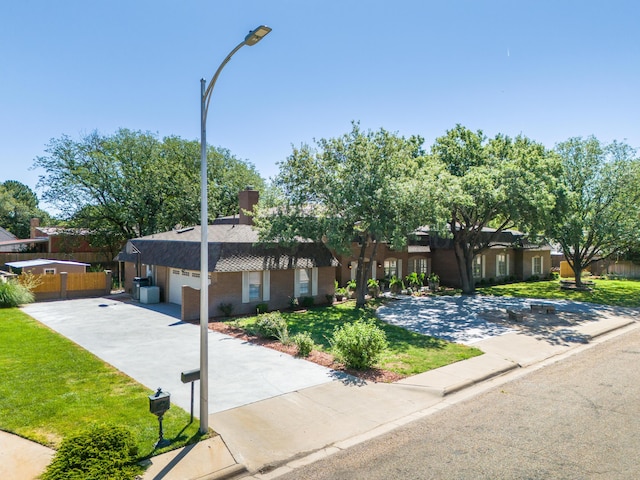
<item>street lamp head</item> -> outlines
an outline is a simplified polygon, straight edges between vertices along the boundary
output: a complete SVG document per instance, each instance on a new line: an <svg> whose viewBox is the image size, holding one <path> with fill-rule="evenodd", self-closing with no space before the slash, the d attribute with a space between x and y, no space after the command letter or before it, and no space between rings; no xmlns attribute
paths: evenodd
<svg viewBox="0 0 640 480"><path fill-rule="evenodd" d="M272 30L272 28L262 25L251 31L245 38L244 45L251 46L257 43Z"/></svg>

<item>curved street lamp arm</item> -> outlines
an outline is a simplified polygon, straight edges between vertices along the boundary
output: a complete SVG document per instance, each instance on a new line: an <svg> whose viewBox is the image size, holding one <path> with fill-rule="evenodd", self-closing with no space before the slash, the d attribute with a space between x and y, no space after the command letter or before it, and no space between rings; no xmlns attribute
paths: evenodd
<svg viewBox="0 0 640 480"><path fill-rule="evenodd" d="M206 124L207 115L212 92L216 82L222 70L230 60L235 53L242 47L246 44L246 40L240 43L231 51L220 65L214 75L212 79L206 89L204 93L202 101L204 102L204 109L202 114L203 116L202 120L203 124Z"/></svg>

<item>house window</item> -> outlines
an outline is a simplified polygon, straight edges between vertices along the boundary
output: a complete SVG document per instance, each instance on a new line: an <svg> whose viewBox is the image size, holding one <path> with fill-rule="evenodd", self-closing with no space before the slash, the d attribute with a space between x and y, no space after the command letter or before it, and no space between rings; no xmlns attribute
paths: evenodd
<svg viewBox="0 0 640 480"><path fill-rule="evenodd" d="M384 271L385 277L390 277L394 276L398 277L400 276L398 272L398 260L394 258L389 258L384 261Z"/></svg>
<svg viewBox="0 0 640 480"><path fill-rule="evenodd" d="M498 254L496 257L496 277L505 277L509 275L508 260L509 256L506 254Z"/></svg>
<svg viewBox="0 0 640 480"><path fill-rule="evenodd" d="M309 269L296 269L294 275L294 297L315 296L318 294L318 268L311 268Z"/></svg>
<svg viewBox="0 0 640 480"><path fill-rule="evenodd" d="M52 275L56 273L56 269L54 268L45 268L44 270L44 274L47 275Z"/></svg>
<svg viewBox="0 0 640 480"><path fill-rule="evenodd" d="M420 274L424 273L425 275L428 274L428 263L426 258L416 258L412 260L411 261L412 272L416 272L416 273Z"/></svg>
<svg viewBox="0 0 640 480"><path fill-rule="evenodd" d="M306 269L299 270L298 281L299 294L303 296L308 296L311 290L311 285L310 270Z"/></svg>
<svg viewBox="0 0 640 480"><path fill-rule="evenodd" d="M480 279L484 278L485 274L484 269L484 259L485 259L484 255L479 255L473 258L473 278L476 279Z"/></svg>
<svg viewBox="0 0 640 480"><path fill-rule="evenodd" d="M260 301L261 298L262 276L261 272L249 272L249 301L251 302L256 301Z"/></svg>
<svg viewBox="0 0 640 480"><path fill-rule="evenodd" d="M543 271L543 259L541 256L537 256L532 258L532 275L538 275L538 276L542 275Z"/></svg>
<svg viewBox="0 0 640 480"><path fill-rule="evenodd" d="M249 272L249 271L242 272L242 302L247 303L261 301L269 301L270 293L270 272L267 270L262 272L258 271Z"/></svg>

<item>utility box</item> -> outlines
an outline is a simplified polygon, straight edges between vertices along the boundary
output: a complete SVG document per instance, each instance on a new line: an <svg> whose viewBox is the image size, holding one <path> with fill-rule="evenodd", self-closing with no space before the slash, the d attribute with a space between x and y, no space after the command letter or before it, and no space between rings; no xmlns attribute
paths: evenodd
<svg viewBox="0 0 640 480"><path fill-rule="evenodd" d="M149 286L145 287L140 287L140 297L139 299L141 303L146 304L155 304L159 303L160 293L160 288L157 286Z"/></svg>
<svg viewBox="0 0 640 480"><path fill-rule="evenodd" d="M134 277L133 282L133 298L136 300L140 300L140 291L142 287L148 287L150 284L150 279L147 277Z"/></svg>

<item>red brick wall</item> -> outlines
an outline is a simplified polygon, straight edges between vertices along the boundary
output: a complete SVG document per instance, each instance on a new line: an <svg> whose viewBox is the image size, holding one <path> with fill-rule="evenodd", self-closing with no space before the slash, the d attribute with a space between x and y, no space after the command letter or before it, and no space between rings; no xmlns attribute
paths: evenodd
<svg viewBox="0 0 640 480"><path fill-rule="evenodd" d="M261 303L267 303L269 310L283 310L289 308L289 303L294 291L294 270L275 270L270 272L270 300L266 302L259 301L247 303L242 303L242 272L216 273L212 274L212 282L209 288L209 317L222 317L222 313L219 308L220 303L229 303L233 305L232 315L238 315L255 314L257 305ZM326 295L334 293L334 286L335 272L334 267L324 267L318 269L318 295L314 297L316 304L322 304L327 302ZM182 320L194 320L199 318L200 291L186 286L183 289Z"/></svg>

